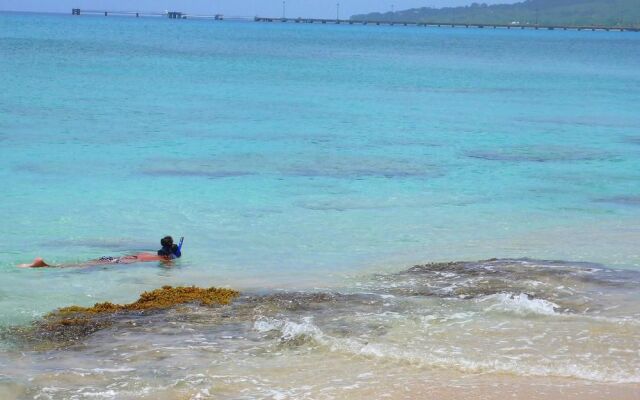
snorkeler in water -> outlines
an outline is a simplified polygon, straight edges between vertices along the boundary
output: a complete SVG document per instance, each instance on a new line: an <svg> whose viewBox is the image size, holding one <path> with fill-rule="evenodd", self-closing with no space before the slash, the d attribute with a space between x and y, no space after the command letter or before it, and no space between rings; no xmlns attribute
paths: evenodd
<svg viewBox="0 0 640 400"><path fill-rule="evenodd" d="M30 264L21 264L17 267L26 268L64 267L79 267L112 264L129 264L141 262L152 262L156 261L163 262L169 261L181 257L181 250L184 238L181 239L178 245L174 245L172 236L166 236L160 240L162 248L157 251L157 255L146 253L141 253L134 255L128 255L117 257L105 256L79 264L56 266L46 263L42 258L38 257Z"/></svg>
<svg viewBox="0 0 640 400"><path fill-rule="evenodd" d="M163 257L170 259L181 258L181 249L184 238L181 238L179 245L174 244L172 236L166 236L161 239L161 244L162 248L157 251L157 255Z"/></svg>

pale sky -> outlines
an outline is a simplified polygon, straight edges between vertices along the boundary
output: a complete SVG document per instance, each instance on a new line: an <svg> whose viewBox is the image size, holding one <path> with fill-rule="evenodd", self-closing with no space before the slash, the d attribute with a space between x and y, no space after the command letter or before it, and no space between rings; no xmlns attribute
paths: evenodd
<svg viewBox="0 0 640 400"><path fill-rule="evenodd" d="M227 16L282 16L282 0L0 0L0 10L25 11L68 12L73 8L118 10L129 11L160 11L169 10L180 11L195 14L223 14ZM302 17L335 18L336 14L336 3L340 3L340 18L347 18L353 14L390 11L393 4L395 10L426 6L437 7L467 5L474 1L489 3L513 3L517 0L286 0L286 11L287 17Z"/></svg>

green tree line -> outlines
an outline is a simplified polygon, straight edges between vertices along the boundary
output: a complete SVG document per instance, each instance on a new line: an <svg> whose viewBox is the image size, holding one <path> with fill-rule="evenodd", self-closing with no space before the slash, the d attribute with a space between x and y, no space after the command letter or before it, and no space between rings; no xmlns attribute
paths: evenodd
<svg viewBox="0 0 640 400"><path fill-rule="evenodd" d="M350 18L354 20L455 23L532 25L594 26L627 27L640 27L640 0L527 0L519 3L509 4L488 5L483 3L474 3L468 6L460 7L435 8L425 7L392 12L355 15Z"/></svg>

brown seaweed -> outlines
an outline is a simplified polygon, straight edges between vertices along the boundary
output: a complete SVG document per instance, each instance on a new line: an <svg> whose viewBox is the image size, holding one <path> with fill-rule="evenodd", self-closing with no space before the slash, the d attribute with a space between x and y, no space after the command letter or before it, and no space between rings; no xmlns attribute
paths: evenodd
<svg viewBox="0 0 640 400"><path fill-rule="evenodd" d="M115 304L110 302L98 303L90 307L72 306L61 308L48 314L43 318L26 327L14 327L7 333L15 339L32 348L43 350L72 345L96 332L113 326L117 323L127 323L127 318L164 310L180 305L194 304L203 306L226 305L239 295L238 291L230 289L220 288L177 287L165 286L161 288L142 293L137 301L127 304Z"/></svg>
<svg viewBox="0 0 640 400"><path fill-rule="evenodd" d="M166 309L181 304L195 303L200 305L209 306L216 304L229 304L233 299L239 295L239 292L231 289L219 288L211 287L206 289L195 287L179 287L163 286L162 288L147 292L142 293L139 299L133 303L121 305L108 302L98 303L91 307L87 307L73 306L62 308L49 314L49 316L64 316L77 313L86 314L97 314Z"/></svg>

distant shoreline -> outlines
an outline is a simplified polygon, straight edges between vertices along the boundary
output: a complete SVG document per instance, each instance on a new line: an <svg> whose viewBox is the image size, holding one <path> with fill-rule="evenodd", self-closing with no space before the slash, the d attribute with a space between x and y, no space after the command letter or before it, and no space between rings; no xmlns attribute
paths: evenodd
<svg viewBox="0 0 640 400"><path fill-rule="evenodd" d="M392 8L384 12L375 12L353 15L350 19L357 20L373 20L389 22L398 22L409 21L417 23L435 21L442 24L449 23L483 25L515 25L555 27L577 27L640 28L640 9L636 0L577 0L558 2L550 2L546 0L522 0L516 3L506 4L500 3L491 5L475 2L467 6L435 8L431 7L421 7L399 10Z"/></svg>
<svg viewBox="0 0 640 400"><path fill-rule="evenodd" d="M215 20L220 21L276 23L326 24L339 25L406 26L418 27L439 28L493 29L520 30L546 30L579 31L640 32L640 27L630 26L584 25L546 25L516 24L461 23L449 22L428 22L381 20L347 19L297 18L267 17L225 17L221 15L195 15L171 11L180 15L177 19ZM159 12L113 11L87 10L76 16L101 16L139 18L167 18L166 14ZM60 16L73 15L70 13L52 12L19 11L9 10L0 10L0 14L35 14Z"/></svg>

